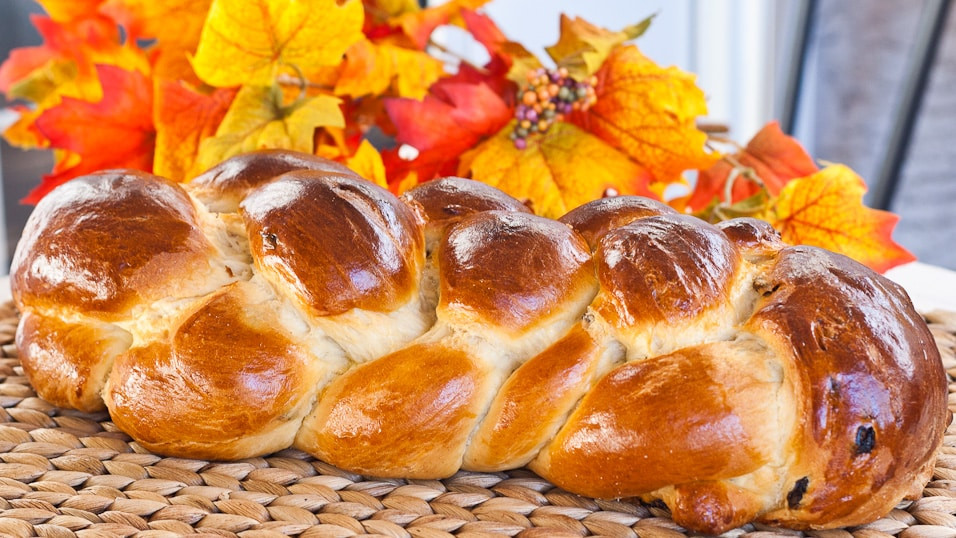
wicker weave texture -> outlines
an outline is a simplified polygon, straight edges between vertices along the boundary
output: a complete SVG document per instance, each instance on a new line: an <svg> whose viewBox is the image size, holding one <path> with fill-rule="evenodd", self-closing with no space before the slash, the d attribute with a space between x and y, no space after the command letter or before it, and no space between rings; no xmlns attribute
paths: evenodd
<svg viewBox="0 0 956 538"><path fill-rule="evenodd" d="M501 536L534 537L597 536L663 538L687 535L662 506L647 506L635 501L601 501L566 493L525 469L496 474L463 472L444 480L399 480L370 478L348 473L292 449L269 456L228 463L160 457L148 452L117 430L106 413L93 415L57 408L36 397L22 371L12 342L18 317L11 304L0 306L0 535L65 537L206 535L255 537L278 536L325 537L366 536L409 537L480 537ZM862 527L805 533L749 524L726 534L733 537L798 536L876 538L956 538L956 427L951 426L939 455L934 476L917 502L905 502L881 519ZM934 313L927 316L952 382L956 373L956 313ZM950 410L956 408L956 383L950 383Z"/></svg>

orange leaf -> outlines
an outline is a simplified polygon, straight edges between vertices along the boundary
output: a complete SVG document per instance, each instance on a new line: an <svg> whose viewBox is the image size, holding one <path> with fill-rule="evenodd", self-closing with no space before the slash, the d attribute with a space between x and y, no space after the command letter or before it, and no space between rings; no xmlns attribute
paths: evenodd
<svg viewBox="0 0 956 538"><path fill-rule="evenodd" d="M155 132L152 120L153 95L151 81L137 71L128 71L112 66L102 65L96 67L103 90L103 99L96 103L65 97L60 104L45 111L36 121L36 126L50 141L52 147L69 151L79 156L79 163L45 176L40 186L32 191L24 201L35 203L56 186L72 178L107 168L131 168L149 171L152 167Z"/></svg>
<svg viewBox="0 0 956 538"><path fill-rule="evenodd" d="M400 26L402 30L419 50L424 50L433 31L439 26L449 24L461 26L463 23L460 17L462 10L474 10L488 2L490 0L451 0L439 5L418 11L405 13L394 20L394 24Z"/></svg>
<svg viewBox="0 0 956 538"><path fill-rule="evenodd" d="M135 59L136 53L119 43L120 36L113 21L105 17L95 16L62 23L58 23L48 17L34 16L30 19L44 40L41 46L15 49L0 68L0 88L11 97L26 99L39 104L56 104L60 95L93 100L98 100L102 95L93 62L108 63L130 69L148 70L148 64L142 55Z"/></svg>
<svg viewBox="0 0 956 538"><path fill-rule="evenodd" d="M485 84L447 83L443 81L433 89L439 95L427 95L423 101L408 99L388 99L385 104L389 115L397 130L396 140L399 145L406 144L418 151L417 157L409 161L402 160L394 150L385 154L390 175L403 176L413 169L422 181L456 173L459 156L482 139L496 132L509 121L513 111L502 98Z"/></svg>
<svg viewBox="0 0 956 538"><path fill-rule="evenodd" d="M100 6L105 0L37 0L43 7L53 20L60 22L68 22L77 19L96 14Z"/></svg>
<svg viewBox="0 0 956 538"><path fill-rule="evenodd" d="M347 51L344 67L336 84L335 91L336 95L349 95L355 97L385 94L394 84L395 96L422 99L427 92L430 85L444 73L443 62L421 51L402 48L388 44L378 45L368 40L360 40Z"/></svg>
<svg viewBox="0 0 956 538"><path fill-rule="evenodd" d="M196 73L204 82L217 87L237 86L242 84L271 85L282 65L293 65L303 73L322 66L338 64L347 49L362 38L363 6L358 0L349 0L341 5L335 0L303 0L296 2L281 0L214 0L205 23L193 63Z"/></svg>
<svg viewBox="0 0 956 538"><path fill-rule="evenodd" d="M154 63L154 75L160 78L186 80L192 82L198 82L186 55L195 53L212 0L108 0L101 10L122 23L131 36L158 40L158 46L152 47L156 52Z"/></svg>
<svg viewBox="0 0 956 538"><path fill-rule="evenodd" d="M49 142L36 127L35 120L43 112L37 109L33 109L20 105L16 105L6 109L18 114L19 118L5 129L2 134L4 139L13 146L26 149L37 148L44 148L49 147Z"/></svg>
<svg viewBox="0 0 956 538"><path fill-rule="evenodd" d="M599 69L615 47L642 34L650 24L651 17L624 30L615 32L596 26L579 17L572 19L562 14L560 20L560 35L558 43L545 49L558 66L566 68L571 76L578 80L585 80Z"/></svg>
<svg viewBox="0 0 956 538"><path fill-rule="evenodd" d="M879 272L883 272L894 266L914 260L914 256L891 239L892 230L900 217L890 213L865 207L862 201L866 188L862 179L848 167L841 165L832 165L810 176L793 180L785 185L776 201L771 221L787 243L819 246L849 256Z"/></svg>
<svg viewBox="0 0 956 538"><path fill-rule="evenodd" d="M202 171L196 166L200 141L214 135L236 93L234 89L218 89L207 96L191 89L181 82L175 81L160 81L157 87L155 113L155 122L157 131L154 170L156 174L178 181L190 179Z"/></svg>
<svg viewBox="0 0 956 538"><path fill-rule="evenodd" d="M518 150L509 136L514 125L509 125L499 133L462 157L462 168L459 173L470 171L472 178L490 184L521 200L529 200L535 212L555 219L577 206L608 194L609 190L619 194L637 194L653 196L647 188L649 174L625 155L595 136L571 124L558 122L542 135L529 138L527 148Z"/></svg>
<svg viewBox="0 0 956 538"><path fill-rule="evenodd" d="M662 68L645 57L633 46L622 46L615 48L597 74L597 102L587 113L576 119L582 126L623 151L652 173L657 181L668 183L680 180L680 175L684 170L709 168L718 158L705 152L706 134L696 129L695 117L706 114L706 104L703 93L695 84L694 77L674 67Z"/></svg>
<svg viewBox="0 0 956 538"><path fill-rule="evenodd" d="M793 179L810 175L819 170L815 162L797 140L783 133L776 121L772 121L762 128L751 140L743 150L732 156L742 166L752 168L772 196L776 196L787 182ZM688 206L695 210L703 209L713 202L714 198L722 199L726 182L734 167L726 159L722 159L709 168L700 172L693 193L687 202ZM733 187L731 204L752 196L760 187L753 182L738 177Z"/></svg>

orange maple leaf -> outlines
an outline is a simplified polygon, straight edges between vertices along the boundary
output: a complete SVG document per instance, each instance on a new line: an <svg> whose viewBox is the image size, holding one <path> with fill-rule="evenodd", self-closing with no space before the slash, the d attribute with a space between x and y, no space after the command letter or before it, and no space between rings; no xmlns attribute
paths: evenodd
<svg viewBox="0 0 956 538"><path fill-rule="evenodd" d="M709 168L700 172L693 192L686 204L694 210L704 209L716 199L723 200L725 184L734 168L731 159L741 166L751 168L770 194L776 196L787 182L793 179L808 176L819 170L815 162L797 140L783 133L777 122L773 121L764 126L750 141L744 149L728 158L722 159ZM738 176L733 186L731 203L735 203L755 194L760 188L758 184Z"/></svg>
<svg viewBox="0 0 956 538"><path fill-rule="evenodd" d="M194 84L199 82L187 57L196 51L200 37L212 0L107 0L100 11L110 15L122 24L132 39L155 39L156 43L149 47L153 54L153 72L156 77L174 80L184 80Z"/></svg>
<svg viewBox="0 0 956 538"><path fill-rule="evenodd" d="M106 0L37 0L52 19L58 22L68 22L77 19L95 15L98 11L101 4Z"/></svg>
<svg viewBox="0 0 956 538"><path fill-rule="evenodd" d="M397 150L388 151L384 156L390 175L390 183L414 170L422 182L441 176L456 174L459 156L482 139L495 133L511 119L513 110L498 94L486 85L449 82L443 81L432 88L433 94L426 96L423 101L408 99L388 99L385 103L387 111L397 130L396 142L400 145L406 144L416 149L418 154L414 159L406 160L400 157Z"/></svg>
<svg viewBox="0 0 956 538"><path fill-rule="evenodd" d="M441 61L422 51L404 48L389 44L377 44L367 40L360 40L351 46L346 54L345 62L335 86L335 94L356 97L370 95L379 96L394 88L393 95L418 99L424 98L430 85L439 79L444 73L444 67Z"/></svg>
<svg viewBox="0 0 956 538"><path fill-rule="evenodd" d="M418 11L407 12L392 20L392 24L401 28L403 32L411 41L413 45L420 50L424 50L434 30L439 26L449 24L462 26L461 11L466 10L474 10L488 2L490 0L451 0L439 5Z"/></svg>
<svg viewBox="0 0 956 538"><path fill-rule="evenodd" d="M894 266L915 260L913 255L892 240L891 233L900 217L891 213L865 207L862 201L866 188L864 181L848 167L841 165L832 165L812 175L791 181L782 188L768 219L788 243L819 246L849 256L879 272L884 272Z"/></svg>
<svg viewBox="0 0 956 538"><path fill-rule="evenodd" d="M64 97L61 103L43 112L36 120L36 126L50 142L51 147L66 150L79 159L68 160L70 166L58 166L53 173L45 176L40 185L26 197L25 202L35 203L55 187L75 177L108 168L132 168L148 171L152 169L155 134L152 119L153 98L152 83L147 77L136 71L127 71L113 66L101 65L96 68L103 91L103 98L95 103Z"/></svg>
<svg viewBox="0 0 956 538"><path fill-rule="evenodd" d="M574 207L609 194L637 194L654 197L647 187L650 175L625 155L595 136L569 123L556 123L544 134L531 138L526 149L517 149L509 136L513 123L462 157L460 174L470 173L472 178L492 185L519 199L529 201L535 213L554 218L559 217Z"/></svg>
<svg viewBox="0 0 956 538"><path fill-rule="evenodd" d="M189 179L201 173L197 161L198 152L201 141L214 135L236 93L235 89L219 89L208 95L199 93L178 81L160 81L156 89L154 118L157 132L155 154L154 173L178 181Z"/></svg>
<svg viewBox="0 0 956 538"><path fill-rule="evenodd" d="M56 104L61 96L66 96L96 101L103 96L95 68L95 64L109 64L148 73L149 65L145 56L136 49L120 44L120 34L113 20L103 16L96 15L60 23L48 17L34 16L30 19L44 40L41 46L15 49L0 67L0 89L10 97L29 100L44 108Z"/></svg>
<svg viewBox="0 0 956 538"><path fill-rule="evenodd" d="M704 93L696 86L693 76L673 67L663 69L641 54L634 45L615 47L597 74L597 102L584 114L575 114L575 122L623 151L652 173L656 181L666 183L679 182L683 171L691 169L706 169L716 161L718 156L705 152L706 134L695 128L696 117L707 113Z"/></svg>

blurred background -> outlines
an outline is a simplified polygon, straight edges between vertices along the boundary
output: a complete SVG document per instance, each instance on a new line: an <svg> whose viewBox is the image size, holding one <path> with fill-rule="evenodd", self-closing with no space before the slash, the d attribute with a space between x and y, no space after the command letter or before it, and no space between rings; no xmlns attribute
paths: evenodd
<svg viewBox="0 0 956 538"><path fill-rule="evenodd" d="M484 8L508 36L544 57L543 47L557 41L559 13L581 16L598 25L616 30L656 13L649 31L635 42L649 58L662 65L674 65L698 75L698 83L708 97L709 121L729 126L729 136L743 144L766 122L775 118L819 160L846 163L869 183L868 206L886 208L902 217L893 237L923 262L956 269L956 116L956 16L948 0L611 0L529 2L524 0L493 0ZM13 250L31 208L19 202L52 166L52 156L40 151L21 151L0 141L0 179L3 183L0 216L5 233L0 235L0 273L6 273ZM5 58L12 48L39 44L40 39L27 18L41 8L29 0L0 0L0 57ZM482 50L452 28L437 37L453 49L480 57ZM0 111L0 128L10 121Z"/></svg>

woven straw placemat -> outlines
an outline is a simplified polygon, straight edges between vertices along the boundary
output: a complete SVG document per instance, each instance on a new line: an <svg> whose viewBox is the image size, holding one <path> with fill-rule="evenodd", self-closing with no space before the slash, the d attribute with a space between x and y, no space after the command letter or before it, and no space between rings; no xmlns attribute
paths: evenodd
<svg viewBox="0 0 956 538"><path fill-rule="evenodd" d="M504 536L533 537L600 536L658 538L685 536L685 531L671 520L666 508L637 502L592 500L563 491L525 469L496 474L463 472L444 480L402 480L367 478L343 471L295 450L286 450L270 456L229 463L159 457L148 452L117 430L106 413L92 415L57 408L37 397L22 372L12 343L18 315L10 303L0 307L0 534L16 536L175 536L195 533L220 536L264 537L268 536L337 537L365 535L396 537L467 537ZM733 536L798 536L876 538L956 538L956 427L949 427L932 480L916 502L904 502L885 517L863 527L804 533L749 524L726 534ZM956 374L956 312L927 315L951 380ZM950 383L950 409L956 409L956 383Z"/></svg>

